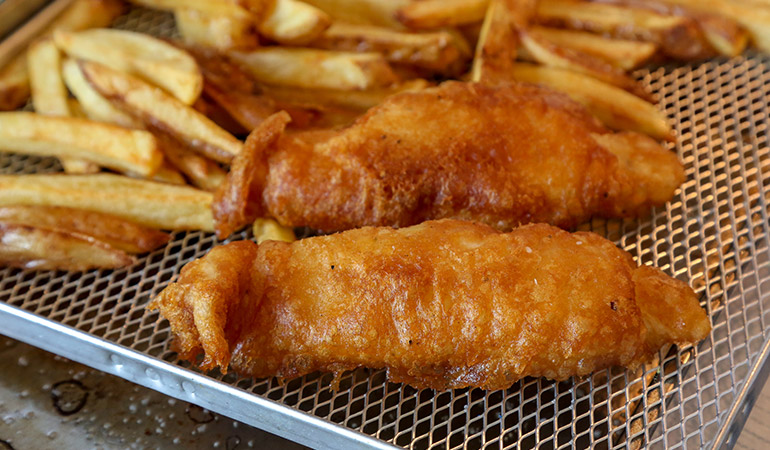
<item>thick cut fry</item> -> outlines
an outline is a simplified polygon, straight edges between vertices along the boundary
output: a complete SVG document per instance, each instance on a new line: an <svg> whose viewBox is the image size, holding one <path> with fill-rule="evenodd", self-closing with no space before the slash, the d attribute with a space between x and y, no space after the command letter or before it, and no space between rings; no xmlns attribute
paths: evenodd
<svg viewBox="0 0 770 450"><path fill-rule="evenodd" d="M186 176L193 185L205 191L216 191L226 178L226 172L216 163L203 157L188 149L180 142L162 132L156 132L155 134L167 159Z"/></svg>
<svg viewBox="0 0 770 450"><path fill-rule="evenodd" d="M291 242L295 241L296 237L292 229L281 225L273 219L269 218L257 218L252 225L253 236L259 245L266 241L270 240L274 241Z"/></svg>
<svg viewBox="0 0 770 450"><path fill-rule="evenodd" d="M138 120L115 107L92 87L90 83L85 79L78 63L72 59L68 59L64 61L62 73L64 81L67 87L77 100L85 116L91 120L108 123L128 128L139 129L143 128L143 124Z"/></svg>
<svg viewBox="0 0 770 450"><path fill-rule="evenodd" d="M361 90L387 86L395 83L399 80L383 56L378 53L361 53L339 52L311 49L293 49L272 47L250 52L233 52L231 56L259 81L268 84L299 87L350 90Z"/></svg>
<svg viewBox="0 0 770 450"><path fill-rule="evenodd" d="M438 72L450 74L456 74L461 69L467 55L467 44L462 37L445 31L441 31L426 33L410 33L367 25L353 25L341 23L335 23L310 45L317 48L332 50L358 52L378 52L384 54L387 60L395 63L408 64Z"/></svg>
<svg viewBox="0 0 770 450"><path fill-rule="evenodd" d="M163 156L153 135L143 130L131 130L120 127L78 118L47 116L25 112L2 112L0 116L0 150L44 156L69 157L89 161L119 171L128 171L147 176L153 175L161 165Z"/></svg>
<svg viewBox="0 0 770 450"><path fill-rule="evenodd" d="M592 56L600 58L617 68L628 71L637 68L650 60L657 50L657 44L632 40L614 39L601 36L588 32L542 27L536 27L529 28L529 34L547 40L563 47L570 48Z"/></svg>
<svg viewBox="0 0 770 450"><path fill-rule="evenodd" d="M664 13L684 16L693 18L697 22L705 37L714 49L725 56L735 56L743 52L746 46L748 38L747 30L758 38L754 41L762 42L762 35L766 38L770 37L770 8L732 1L720 0L653 0L649 1L641 0L602 0L605 2L651 9ZM766 41L767 45L763 48L759 45L760 49L767 52L770 48L770 42Z"/></svg>
<svg viewBox="0 0 770 450"><path fill-rule="evenodd" d="M584 74L601 81L611 84L649 101L654 101L652 95L646 91L640 83L630 77L623 71L614 67L600 59L584 53L561 46L527 32L521 32L520 37L522 48L522 60L537 62L546 66L564 69Z"/></svg>
<svg viewBox="0 0 770 450"><path fill-rule="evenodd" d="M541 84L562 92L583 105L610 128L617 130L628 130L640 132L658 139L673 140L673 132L664 115L652 104L618 88L585 75L561 69L522 63L516 63L514 67L512 73L514 79L529 83Z"/></svg>
<svg viewBox="0 0 770 450"><path fill-rule="evenodd" d="M269 116L277 111L274 100L264 95L257 95L221 89L219 86L207 82L204 86L204 93L219 106L242 127L249 132L257 127Z"/></svg>
<svg viewBox="0 0 770 450"><path fill-rule="evenodd" d="M242 376L294 378L318 370L338 373L360 367L386 368L390 381L407 383L417 388L446 389L472 387L504 390L526 375L562 380L612 366L636 366L649 360L665 344L694 343L707 337L712 326L691 287L653 267L636 265L630 255L595 233L569 233L541 223L502 233L483 225L445 219L396 230L389 228L366 228L288 243L239 241L215 248L208 255L183 267L179 281L168 286L149 306L170 321L181 358L193 361L203 352L202 368L232 369Z"/></svg>
<svg viewBox="0 0 770 450"><path fill-rule="evenodd" d="M187 184L182 174L177 170L175 166L170 163L166 157L157 172L147 179L154 181L176 185L185 185Z"/></svg>
<svg viewBox="0 0 770 450"><path fill-rule="evenodd" d="M661 14L647 9L624 7L615 5L585 2L577 2L570 0L543 0L538 3L537 14L538 20L545 24L562 26L605 34L615 37L633 39L656 43L664 54L675 59L690 60L713 56L714 52L710 45L704 39L695 21L688 17Z"/></svg>
<svg viewBox="0 0 770 450"><path fill-rule="evenodd" d="M509 80L512 65L516 59L520 33L525 30L535 10L535 2L531 0L492 0L489 4L480 33L477 45L471 73L471 81L492 82L496 80Z"/></svg>
<svg viewBox="0 0 770 450"><path fill-rule="evenodd" d="M150 8L171 11L182 9L194 9L203 12L212 17L219 16L224 16L247 17L250 15L248 11L239 5L237 1L225 0L130 0L131 3Z"/></svg>
<svg viewBox="0 0 770 450"><path fill-rule="evenodd" d="M29 45L27 57L33 108L36 112L41 114L66 117L70 115L67 90L62 79L61 68L61 56L58 49L50 39L43 39Z"/></svg>
<svg viewBox="0 0 770 450"><path fill-rule="evenodd" d="M423 0L410 2L397 11L396 16L400 22L410 28L417 29L432 29L450 26L470 24L484 20L490 0Z"/></svg>
<svg viewBox="0 0 770 450"><path fill-rule="evenodd" d="M227 162L241 151L242 142L201 114L160 89L150 85L137 78L113 70L105 66L88 62L81 62L80 67L89 83L103 96L125 111L146 124L159 128L184 142L202 154L221 162Z"/></svg>
<svg viewBox="0 0 770 450"><path fill-rule="evenodd" d="M72 116L69 106L68 94L62 78L62 66L60 52L49 37L32 44L27 51L28 68L33 107L37 113L48 115L66 117ZM95 173L99 171L99 166L88 161L65 157L59 157L60 161L66 173Z"/></svg>
<svg viewBox="0 0 770 450"><path fill-rule="evenodd" d="M123 3L119 0L75 0L73 4L53 21L41 34L41 38L48 37L55 29L70 30L79 30L94 27L101 27L108 26L114 18L121 14L124 8ZM25 103L30 93L26 50L15 57L4 67L0 68L0 111L17 109Z"/></svg>
<svg viewBox="0 0 770 450"><path fill-rule="evenodd" d="M145 34L113 29L94 29L73 33L58 30L53 34L56 45L71 57L99 63L116 70L132 74L162 88L173 95L182 102L189 105L195 102L202 90L202 76L194 59L188 54L177 47Z"/></svg>
<svg viewBox="0 0 770 450"><path fill-rule="evenodd" d="M688 7L687 5L678 5L674 3L668 3L664 0L596 0L602 3L606 3L635 8L646 9L662 14L681 16L692 19L696 22L705 39L711 47L719 53L726 56L736 56L744 51L748 43L749 33L732 19L712 10Z"/></svg>
<svg viewBox="0 0 770 450"><path fill-rule="evenodd" d="M46 206L6 206L0 208L0 223L21 225L88 236L105 243L114 248L130 253L145 253L156 249L166 244L170 238L168 234L157 230L132 223L111 215L78 209Z"/></svg>
<svg viewBox="0 0 770 450"><path fill-rule="evenodd" d="M269 155L270 148L281 136L286 126L292 120L287 113L282 111L265 120L262 124L249 135L242 153L235 158L225 181L216 192L212 208L217 236L223 239L238 229L253 222L259 215L261 202L260 198L267 174L261 162Z"/></svg>
<svg viewBox="0 0 770 450"><path fill-rule="evenodd" d="M356 91L350 91L315 89L304 89L276 86L264 86L265 94L279 102L290 104L315 106L322 109L329 106L364 111L379 104L390 96L402 92L421 90L427 87L431 84L421 78L400 83L390 88Z"/></svg>
<svg viewBox="0 0 770 450"><path fill-rule="evenodd" d="M297 0L272 0L272 8L264 12L261 19L257 24L260 34L275 42L287 45L304 45L309 43L320 35L331 23L331 19L326 13L315 7Z"/></svg>
<svg viewBox="0 0 770 450"><path fill-rule="evenodd" d="M403 25L396 19L396 13L402 7L414 0L302 0L305 2L313 5L331 16L335 21L339 21L354 24L382 26L397 29L402 29Z"/></svg>
<svg viewBox="0 0 770 450"><path fill-rule="evenodd" d="M30 94L29 75L27 67L27 56L26 51L14 57L10 62L0 69L0 111L7 111L16 109L24 105Z"/></svg>
<svg viewBox="0 0 770 450"><path fill-rule="evenodd" d="M209 13L193 9L179 9L174 11L176 24L185 43L190 46L201 46L216 49L220 51L226 51L235 49L250 50L258 47L258 38L254 26L253 17L247 16L213 15Z"/></svg>
<svg viewBox="0 0 770 450"><path fill-rule="evenodd" d="M135 179L123 176L110 174L80 175L0 175L0 206L22 205L37 206L58 206L75 208L110 214L131 222L153 228L171 230L194 230L213 231L213 222L211 212L212 194L195 188Z"/></svg>
<svg viewBox="0 0 770 450"><path fill-rule="evenodd" d="M110 269L129 266L133 264L136 260L121 250L113 248L106 244L86 235L38 228L30 226L4 223L0 220L0 266L8 266L36 270L55 270L84 271L97 268Z"/></svg>

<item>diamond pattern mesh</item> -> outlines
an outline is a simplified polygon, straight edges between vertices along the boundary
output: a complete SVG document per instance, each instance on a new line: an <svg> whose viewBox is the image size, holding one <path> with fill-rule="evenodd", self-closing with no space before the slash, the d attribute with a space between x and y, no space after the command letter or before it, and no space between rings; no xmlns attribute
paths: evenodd
<svg viewBox="0 0 770 450"><path fill-rule="evenodd" d="M274 379L245 379L213 372L209 375L239 388L399 446L421 449L444 448L572 448L709 447L717 435L767 340L770 329L770 269L769 246L770 148L768 144L768 99L770 95L770 58L758 54L685 66L666 66L637 72L637 76L656 91L680 138L671 146L685 164L688 180L667 207L654 210L648 219L636 221L595 221L582 227L604 235L628 251L642 264L653 264L694 286L711 318L714 332L699 345L661 350L656 361L635 370L612 369L559 383L540 379L525 379L502 391L462 390L435 392L387 382L383 371L357 370L344 376L336 393L330 389L330 374L314 374L282 384ZM217 242L212 235L197 233L176 233L170 245L147 256L128 269L82 273L40 272L0 269L0 300L173 364L188 368L169 348L169 326L143 306L166 285L186 262L201 256ZM175 35L171 16L136 8L119 20L116 26L166 37ZM55 160L0 154L0 173L53 172L61 169Z"/></svg>

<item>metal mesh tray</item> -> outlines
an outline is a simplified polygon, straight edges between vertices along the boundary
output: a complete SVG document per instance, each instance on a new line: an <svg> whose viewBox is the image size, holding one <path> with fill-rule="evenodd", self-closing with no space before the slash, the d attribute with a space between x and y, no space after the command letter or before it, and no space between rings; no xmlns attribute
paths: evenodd
<svg viewBox="0 0 770 450"><path fill-rule="evenodd" d="M714 326L710 337L694 347L675 348L660 353L656 361L635 371L612 369L559 383L540 379L525 379L502 391L469 390L431 391L387 382L383 371L357 370L344 376L336 393L329 388L330 374L315 374L282 383L275 379L243 379L233 374L201 373L169 351L169 325L143 306L176 276L180 267L218 243L212 235L201 233L176 233L172 242L128 269L82 273L41 272L0 269L0 332L9 336L308 445L331 448L351 446L430 448L564 448L717 447L734 444L757 391L764 382L770 330L770 261L769 246L770 148L768 144L770 73L768 56L753 54L742 57L715 60L693 65L660 67L636 73L658 95L679 136L673 148L686 166L687 180L671 202L640 221L595 221L582 227L604 235L635 256L640 264L653 264L694 286ZM174 36L173 19L168 15L135 8L115 25L162 36ZM60 169L55 160L0 154L0 173L52 172Z"/></svg>

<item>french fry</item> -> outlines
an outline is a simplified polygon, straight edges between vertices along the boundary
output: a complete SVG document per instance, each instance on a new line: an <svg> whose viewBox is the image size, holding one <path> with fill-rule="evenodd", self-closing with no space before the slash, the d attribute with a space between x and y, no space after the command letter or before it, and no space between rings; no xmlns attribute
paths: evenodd
<svg viewBox="0 0 770 450"><path fill-rule="evenodd" d="M109 174L80 175L35 174L31 175L0 175L0 206L22 205L35 206L58 206L75 208L110 214L131 222L152 228L170 230L194 230L213 231L213 221L211 213L212 194L187 186L179 186Z"/></svg>
<svg viewBox="0 0 770 450"><path fill-rule="evenodd" d="M519 81L544 85L566 94L574 100L582 104L592 113L610 128L617 130L627 130L640 132L658 139L673 140L673 133L664 115L653 105L621 89L585 75L561 69L534 65L526 63L516 63L513 68L513 78Z"/></svg>
<svg viewBox="0 0 770 450"><path fill-rule="evenodd" d="M260 199L255 199L254 195L262 191L260 184L267 177L266 151L283 133L286 126L291 120L288 114L282 111L270 117L249 135L242 153L235 158L225 181L216 192L212 208L217 237L223 239L247 224L253 223L256 218L262 215Z"/></svg>
<svg viewBox="0 0 770 450"><path fill-rule="evenodd" d="M584 74L618 87L649 101L654 101L651 95L635 80L630 77L623 71L614 67L600 59L550 42L546 39L540 38L527 32L520 32L521 47L521 60L537 62L547 66L564 69Z"/></svg>
<svg viewBox="0 0 770 450"><path fill-rule="evenodd" d="M301 89L276 86L264 86L265 95L281 103L323 109L330 106L355 110L364 111L381 103L386 97L402 92L424 89L430 85L425 79L416 79L403 82L389 88L358 91L325 90L319 89Z"/></svg>
<svg viewBox="0 0 770 450"><path fill-rule="evenodd" d="M257 218L252 225L253 236L259 245L266 241L271 240L276 241L291 242L296 241L296 237L294 233L293 229L280 225L277 221L271 218Z"/></svg>
<svg viewBox="0 0 770 450"><path fill-rule="evenodd" d="M78 101L82 110L86 117L92 120L102 122L109 123L127 128L139 129L143 128L143 124L138 120L118 109L96 91L85 78L77 61L70 59L66 59L63 65L62 73L65 84L70 91Z"/></svg>
<svg viewBox="0 0 770 450"><path fill-rule="evenodd" d="M84 271L97 268L106 269L111 269L129 266L135 263L135 259L119 249L112 248L106 244L86 235L38 228L25 225L9 224L0 222L0 266L7 266L35 270L55 270Z"/></svg>
<svg viewBox="0 0 770 450"><path fill-rule="evenodd" d="M490 0L421 0L407 3L395 13L400 22L412 29L432 29L450 26L470 24L482 21L486 14Z"/></svg>
<svg viewBox="0 0 770 450"><path fill-rule="evenodd" d="M116 126L78 118L46 116L27 112L2 112L0 116L0 150L43 156L69 157L89 161L114 170L132 172L147 176L153 175L161 165L163 158L153 134L140 130L131 130Z"/></svg>
<svg viewBox="0 0 770 450"><path fill-rule="evenodd" d="M123 3L119 0L75 0L71 6L60 15L41 33L40 38L49 37L54 29L73 30L78 30L87 28L108 26L123 10ZM30 94L29 79L27 68L27 55L25 51L16 56L5 66L0 69L0 111L14 110L24 105Z"/></svg>
<svg viewBox="0 0 770 450"><path fill-rule="evenodd" d="M167 159L187 177L193 185L200 189L213 192L223 183L226 177L226 172L214 162L202 157L195 153L185 148L183 144L162 132L157 132L156 136L160 143L161 148Z"/></svg>
<svg viewBox="0 0 770 450"><path fill-rule="evenodd" d="M662 14L647 9L627 7L609 4L584 2L577 2L569 0L543 0L538 3L537 14L539 22L548 25L565 26L572 29L585 30L620 38L640 40L655 43L665 55L675 59L685 60L700 59L714 55L714 51L704 39L695 21L688 17Z"/></svg>
<svg viewBox="0 0 770 450"><path fill-rule="evenodd" d="M202 76L194 59L184 51L170 44L145 34L113 29L93 29L74 33L57 30L54 34L54 41L59 48L71 57L99 63L116 70L132 74L164 89L185 104L192 104L199 96L202 90Z"/></svg>
<svg viewBox="0 0 770 450"><path fill-rule="evenodd" d="M439 31L427 33L417 33L403 32L385 28L368 25L353 25L342 23L335 23L318 38L311 43L312 47L330 50L347 51L353 52L370 51L382 53L388 61L397 63L413 65L441 73L456 74L462 67L468 46L463 37L454 35L447 31Z"/></svg>
<svg viewBox="0 0 770 450"><path fill-rule="evenodd" d="M125 111L146 124L150 124L155 128L159 128L186 143L199 152L217 161L227 162L240 152L243 144L237 139L205 116L163 91L136 78L95 63L81 62L80 67L89 83L103 96Z"/></svg>
<svg viewBox="0 0 770 450"><path fill-rule="evenodd" d="M397 20L396 15L397 11L411 2L413 0L302 0L306 3L313 5L328 14L336 21L362 25L370 25L381 26L396 29L404 29L403 25Z"/></svg>
<svg viewBox="0 0 770 450"><path fill-rule="evenodd" d="M770 52L770 9L767 4L761 5L755 1L701 0L660 0L648 3L643 1L642 5L666 10L670 12L693 17L698 23L705 37L713 47L723 55L734 56L741 53L745 48L747 37L745 31L750 34L751 39L758 48L765 52ZM672 5L680 9L671 9ZM736 27L735 23L739 24L742 28Z"/></svg>
<svg viewBox="0 0 770 450"><path fill-rule="evenodd" d="M164 159L163 163L153 175L148 178L138 174L128 172L124 172L125 175L135 178L141 178L163 183L178 185L187 185L185 178L183 176L168 160Z"/></svg>
<svg viewBox="0 0 770 450"><path fill-rule="evenodd" d="M205 13L210 16L240 16L245 17L249 16L249 12L240 6L237 1L225 0L130 0L131 3L149 8L171 11L182 9L194 9Z"/></svg>
<svg viewBox="0 0 770 450"><path fill-rule="evenodd" d="M352 90L361 90L387 86L396 83L398 79L382 55L378 53L357 53L328 51L324 50L270 47L250 52L236 52L230 53L257 81L268 84L309 88Z"/></svg>
<svg viewBox="0 0 770 450"><path fill-rule="evenodd" d="M549 41L560 46L573 49L580 52L600 58L617 68L628 71L637 68L650 60L657 50L657 45L649 42L608 38L588 32L535 26L529 29L529 34Z"/></svg>
<svg viewBox="0 0 770 450"><path fill-rule="evenodd" d="M525 29L535 10L535 2L531 0L492 0L488 6L477 44L470 80L480 82L491 82L510 78L511 68L517 56L517 49L519 42L519 33Z"/></svg>
<svg viewBox="0 0 770 450"><path fill-rule="evenodd" d="M258 126L268 117L277 111L274 100L264 95L257 95L222 89L212 83L207 82L204 86L204 92L206 96L212 100L220 107L234 120L247 131L251 131Z"/></svg>
<svg viewBox="0 0 770 450"><path fill-rule="evenodd" d="M257 24L257 28L260 34L276 42L287 45L304 45L309 43L320 35L331 23L331 18L325 13L312 5L295 0L273 0L270 10L264 12L261 19Z"/></svg>
<svg viewBox="0 0 770 450"><path fill-rule="evenodd" d="M0 208L0 223L12 224L28 226L55 231L61 231L89 236L110 246L123 251L136 254L149 252L166 244L170 238L168 234L154 229L138 225L108 214L70 208L46 206L6 206Z"/></svg>
<svg viewBox="0 0 770 450"><path fill-rule="evenodd" d="M10 62L0 69L0 111L7 111L16 109L24 105L30 94L29 76L27 68L27 58L26 51L14 57Z"/></svg>
<svg viewBox="0 0 770 450"><path fill-rule="evenodd" d="M49 37L33 43L27 50L27 56L32 102L34 110L41 114L66 117L72 116L69 106L67 90L62 79L61 66L61 56L58 50ZM60 161L66 173L95 173L100 170L98 165L88 161L65 157L59 157Z"/></svg>
<svg viewBox="0 0 770 450"><path fill-rule="evenodd" d="M214 15L194 9L175 9L174 14L177 27L185 43L190 46L200 46L212 48L222 51L238 49L243 50L250 50L258 47L258 38L254 26L253 18L247 15L242 16L222 15Z"/></svg>
<svg viewBox="0 0 770 450"><path fill-rule="evenodd" d="M50 39L43 39L29 45L27 57L33 108L37 113L58 116L70 116L68 101L68 94L61 75L61 56L58 49Z"/></svg>

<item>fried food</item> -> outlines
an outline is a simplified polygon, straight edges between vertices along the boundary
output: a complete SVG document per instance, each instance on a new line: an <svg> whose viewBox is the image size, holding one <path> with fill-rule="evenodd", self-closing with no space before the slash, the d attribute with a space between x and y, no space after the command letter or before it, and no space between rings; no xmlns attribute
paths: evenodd
<svg viewBox="0 0 770 450"><path fill-rule="evenodd" d="M526 84L509 84L497 87L449 81L442 86L391 96L348 128L337 132L324 131L286 134L260 154L255 170L267 175L256 179L262 193L255 216L271 216L287 227L305 226L331 232L369 225L388 226L408 226L428 219L451 218L479 221L505 231L524 223L545 222L568 228L595 217L631 217L648 213L650 207L665 204L684 180L684 171L676 156L648 137L633 133L612 134L587 114L581 106L553 91Z"/></svg>
<svg viewBox="0 0 770 450"><path fill-rule="evenodd" d="M583 232L571 234L547 225L528 225L505 235L487 226L445 219L403 229L366 228L289 243L240 241L213 249L208 255L185 266L178 282L167 287L150 305L170 321L180 356L193 361L203 351L202 368L229 367L243 376L294 378L317 370L341 373L358 367L387 368L390 381L407 383L417 388L447 389L469 387L504 389L525 376L545 377L558 380L584 375L609 366L635 366L648 360L663 344L696 342L707 337L711 326L692 289L651 266L636 267L631 256L596 234Z"/></svg>

